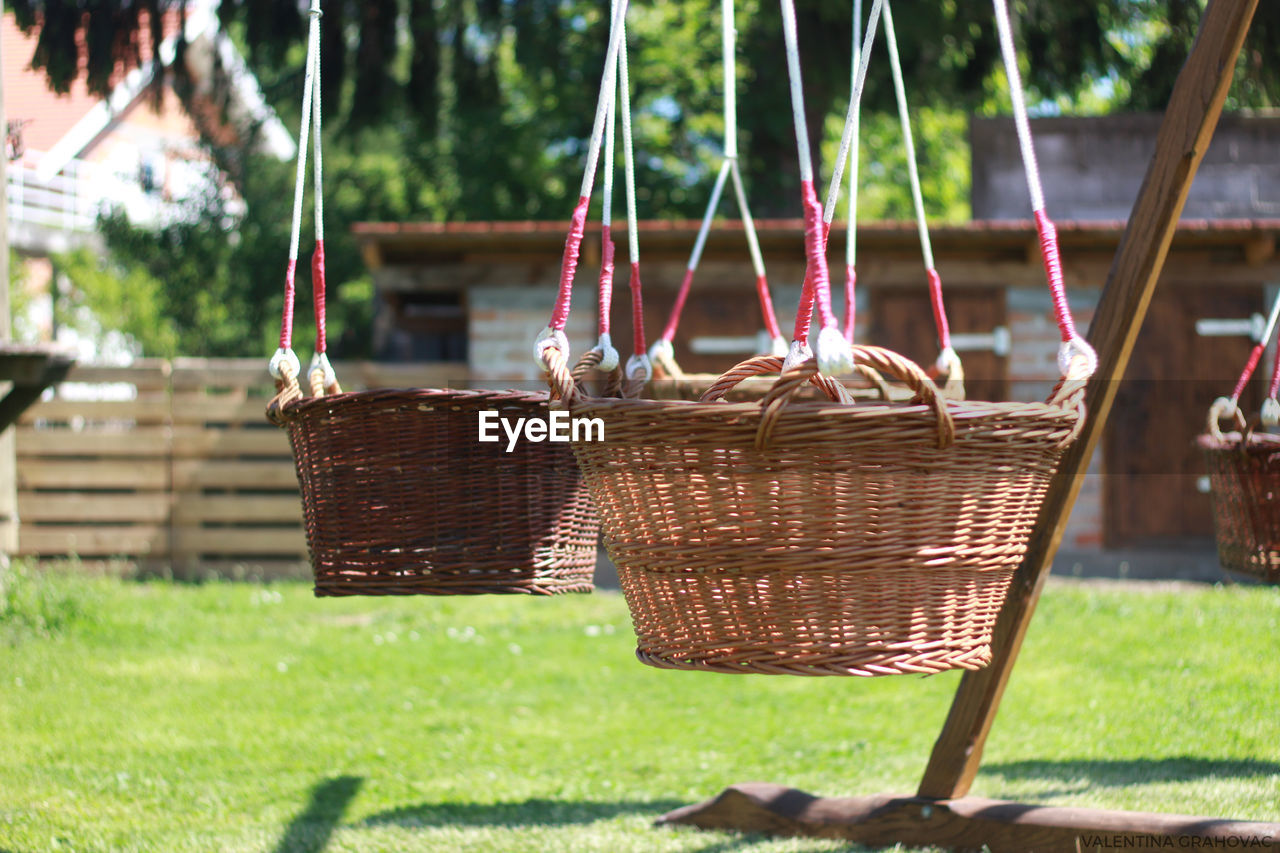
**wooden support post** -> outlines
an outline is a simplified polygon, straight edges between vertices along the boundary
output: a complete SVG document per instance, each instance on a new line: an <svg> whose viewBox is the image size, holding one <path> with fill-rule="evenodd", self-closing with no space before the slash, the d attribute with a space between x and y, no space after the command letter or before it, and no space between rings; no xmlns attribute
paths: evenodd
<svg viewBox="0 0 1280 853"><path fill-rule="evenodd" d="M1026 554L995 627L992 664L979 672L965 672L917 793L926 798L949 799L966 795L978 770L984 745L1087 467L1106 420L1153 293L1190 186L1216 126L1258 0L1210 0L1191 52L1178 77L1157 138L1156 148L1111 269L1088 336L1099 357L1099 367L1087 390L1087 416L1081 436L1063 457L1058 474L1048 492Z"/></svg>

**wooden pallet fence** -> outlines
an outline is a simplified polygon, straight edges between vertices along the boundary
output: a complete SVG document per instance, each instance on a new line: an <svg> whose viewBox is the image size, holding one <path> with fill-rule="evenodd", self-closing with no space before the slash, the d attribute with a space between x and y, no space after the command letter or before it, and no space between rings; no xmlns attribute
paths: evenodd
<svg viewBox="0 0 1280 853"><path fill-rule="evenodd" d="M249 566L271 572L295 573L307 560L297 481L287 434L264 419L265 406L274 390L263 360L140 360L129 367L77 366L52 397L33 406L16 425L19 554L40 557L124 558L136 562L167 565L180 574ZM338 364L337 371L347 388L434 387L466 380L465 365Z"/></svg>

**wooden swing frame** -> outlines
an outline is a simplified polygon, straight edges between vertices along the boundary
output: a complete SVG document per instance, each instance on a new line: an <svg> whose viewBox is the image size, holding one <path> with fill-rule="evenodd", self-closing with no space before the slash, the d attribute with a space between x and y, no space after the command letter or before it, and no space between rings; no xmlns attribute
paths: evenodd
<svg viewBox="0 0 1280 853"><path fill-rule="evenodd" d="M1280 823L1234 821L1225 819L1023 804L967 796L980 765L984 746L1094 450L1110 410L1156 286L1191 183L1213 136L1258 0L1209 0L1188 58L1177 79L1157 137L1156 148L1110 270L1088 337L1100 360L1086 397L1087 417L1080 438L1065 452L994 630L992 663L984 669L964 674L916 794L821 798L779 785L756 783L733 785L712 800L671 811L657 823L775 835L835 838L875 846L898 844L998 851L1075 851L1098 848L1159 849L1240 847L1280 851Z"/></svg>

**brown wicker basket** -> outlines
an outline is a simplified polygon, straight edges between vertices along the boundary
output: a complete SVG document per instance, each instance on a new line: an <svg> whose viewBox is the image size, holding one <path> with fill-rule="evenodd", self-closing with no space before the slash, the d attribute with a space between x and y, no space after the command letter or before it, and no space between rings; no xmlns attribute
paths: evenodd
<svg viewBox="0 0 1280 853"><path fill-rule="evenodd" d="M317 596L364 595L462 595L496 593L548 594L591 591L600 524L567 444L521 442L508 454L505 442L478 442L478 412L489 410L509 418L546 416L548 394L454 390L378 390L273 401L272 419L289 430L302 496L306 531Z"/></svg>
<svg viewBox="0 0 1280 853"><path fill-rule="evenodd" d="M1242 432L1220 433L1215 413L1208 432L1197 439L1209 467L1210 492L1219 561L1225 569L1254 577L1269 583L1280 583L1280 436L1257 433L1246 427Z"/></svg>
<svg viewBox="0 0 1280 853"><path fill-rule="evenodd" d="M744 376L767 369L769 359L754 359L725 375L701 402L572 398L574 415L603 418L605 441L573 446L600 513L606 546L617 567L636 630L639 659L654 666L724 672L865 676L979 668L989 662L991 631L1060 455L1082 426L1083 381L1063 382L1047 404L946 401L920 368L892 352L874 347L853 347L858 362L907 382L918 396L914 402L807 402L790 398L814 373L813 362L782 376L762 400L743 403L711 401ZM553 381L562 394L570 387L568 372L553 363Z"/></svg>

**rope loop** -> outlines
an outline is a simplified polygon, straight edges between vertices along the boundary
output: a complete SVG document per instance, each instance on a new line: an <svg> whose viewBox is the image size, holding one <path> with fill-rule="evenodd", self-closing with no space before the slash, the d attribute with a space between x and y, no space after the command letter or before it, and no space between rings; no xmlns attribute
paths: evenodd
<svg viewBox="0 0 1280 853"><path fill-rule="evenodd" d="M785 356L781 369L785 372L793 369L814 357L813 351L811 347L807 342L796 340L791 343L788 351Z"/></svg>
<svg viewBox="0 0 1280 853"><path fill-rule="evenodd" d="M298 381L297 362L296 358L291 362L286 358L279 363L280 372L276 382L277 394L269 401L266 411L266 416L269 421L279 427L285 427L287 423L285 415L285 406L303 397Z"/></svg>
<svg viewBox="0 0 1280 853"><path fill-rule="evenodd" d="M533 352L535 364L544 369L550 369L549 352L554 349L559 352L562 360L567 362L570 351L569 343L566 334L561 330L547 327L540 332L535 341Z"/></svg>
<svg viewBox="0 0 1280 853"><path fill-rule="evenodd" d="M338 380L326 352L315 352L308 369L313 396L322 396L333 393L338 387Z"/></svg>
<svg viewBox="0 0 1280 853"><path fill-rule="evenodd" d="M278 381L287 381L285 372L286 366L289 370L288 374L295 378L301 373L300 360L291 348L281 347L271 357L268 368L271 376Z"/></svg>
<svg viewBox="0 0 1280 853"><path fill-rule="evenodd" d="M939 354L935 363L935 367L940 374L950 376L956 373L963 373L963 368L961 360L957 352L950 346L946 346Z"/></svg>
<svg viewBox="0 0 1280 853"><path fill-rule="evenodd" d="M826 377L850 371L854 366L852 346L838 325L825 325L819 333L816 349L816 357L819 370Z"/></svg>
<svg viewBox="0 0 1280 853"><path fill-rule="evenodd" d="M664 337L660 337L650 347L648 354L652 366L662 371L664 375L662 378L673 379L683 378L684 374L674 357L674 348L672 342Z"/></svg>
<svg viewBox="0 0 1280 853"><path fill-rule="evenodd" d="M629 381L642 383L650 380L653 375L653 367L648 354L633 355L627 359L625 372Z"/></svg>
<svg viewBox="0 0 1280 853"><path fill-rule="evenodd" d="M1274 427L1280 424L1280 401L1274 396L1268 398L1262 403L1260 418L1263 425L1269 427Z"/></svg>
<svg viewBox="0 0 1280 853"><path fill-rule="evenodd" d="M1078 335L1074 335L1060 345L1057 358L1060 375L1064 378L1071 380L1088 379L1097 371L1098 359L1096 352L1088 342Z"/></svg>
<svg viewBox="0 0 1280 853"><path fill-rule="evenodd" d="M1215 440L1223 440L1224 436L1221 430L1220 422L1225 419L1230 419L1242 431L1247 427L1247 421L1236 400L1225 397L1220 397L1210 406L1207 425L1207 431Z"/></svg>
<svg viewBox="0 0 1280 853"><path fill-rule="evenodd" d="M611 337L608 331L600 334L597 346L590 351L599 354L600 358L597 369L603 372L610 372L620 364L620 356L618 351L612 344Z"/></svg>

